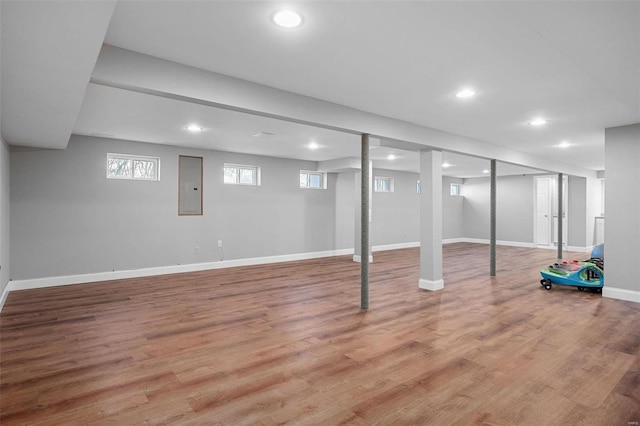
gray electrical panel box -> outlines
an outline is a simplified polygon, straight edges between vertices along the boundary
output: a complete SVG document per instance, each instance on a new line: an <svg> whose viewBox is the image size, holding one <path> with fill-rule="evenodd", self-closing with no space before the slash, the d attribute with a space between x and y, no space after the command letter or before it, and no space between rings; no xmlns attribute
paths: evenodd
<svg viewBox="0 0 640 426"><path fill-rule="evenodd" d="M178 215L203 215L202 205L203 197L202 185L203 181L202 177L203 157L183 156L179 156L179 204Z"/></svg>

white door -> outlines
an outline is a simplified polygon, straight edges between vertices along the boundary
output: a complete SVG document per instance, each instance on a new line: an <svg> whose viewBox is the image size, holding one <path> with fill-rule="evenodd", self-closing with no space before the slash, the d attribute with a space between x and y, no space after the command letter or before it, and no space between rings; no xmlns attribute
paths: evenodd
<svg viewBox="0 0 640 426"><path fill-rule="evenodd" d="M557 246L558 240L558 198L557 194L558 184L557 178L551 178L551 215L553 218L552 228L551 230L553 238L552 237L553 244ZM567 176L563 176L563 196L562 227L563 225L562 234L563 246L567 246L568 242L568 217L567 213L568 203L568 181Z"/></svg>
<svg viewBox="0 0 640 426"><path fill-rule="evenodd" d="M540 246L547 246L551 245L551 223L552 219L551 210L551 178L545 177L537 177L536 182L536 244Z"/></svg>

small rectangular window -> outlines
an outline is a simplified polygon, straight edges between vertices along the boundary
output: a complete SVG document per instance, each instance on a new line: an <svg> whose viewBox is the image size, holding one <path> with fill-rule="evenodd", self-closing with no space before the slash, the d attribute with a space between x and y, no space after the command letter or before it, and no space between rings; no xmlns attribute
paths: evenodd
<svg viewBox="0 0 640 426"><path fill-rule="evenodd" d="M225 163L224 166L224 184L253 185L255 186L260 185L260 167L257 166L229 164Z"/></svg>
<svg viewBox="0 0 640 426"><path fill-rule="evenodd" d="M376 176L374 179L374 191L377 192L393 192L394 190L393 179L388 177L380 177Z"/></svg>
<svg viewBox="0 0 640 426"><path fill-rule="evenodd" d="M301 170L300 173L300 188L317 189L326 189L326 173L320 172L307 171Z"/></svg>
<svg viewBox="0 0 640 426"><path fill-rule="evenodd" d="M151 157L123 154L107 153L106 177L110 179L122 179L141 180L156 181L160 180L160 175L159 171L160 161L159 157Z"/></svg>
<svg viewBox="0 0 640 426"><path fill-rule="evenodd" d="M416 192L417 194L421 194L421 182L422 181L418 180L416 186Z"/></svg>
<svg viewBox="0 0 640 426"><path fill-rule="evenodd" d="M460 184L455 183L451 183L450 190L450 195L455 196L459 196L461 195L460 188Z"/></svg>

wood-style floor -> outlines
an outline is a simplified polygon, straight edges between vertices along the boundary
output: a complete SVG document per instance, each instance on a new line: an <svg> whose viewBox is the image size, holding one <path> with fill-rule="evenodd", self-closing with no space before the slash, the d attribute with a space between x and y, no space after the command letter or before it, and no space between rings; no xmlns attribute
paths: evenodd
<svg viewBox="0 0 640 426"><path fill-rule="evenodd" d="M439 425L462 424L505 425L637 425L640 420L640 308L637 304L609 299L564 286L547 291L540 286L538 270L554 260L555 251L498 246L498 278L488 278L488 246L472 244L444 245L444 291L432 292L418 290L418 248L376 253L371 269L370 311L359 310L359 266L347 256L278 264L14 292L10 293L0 317L0 423L4 426L19 424L194 424L203 424Z"/></svg>

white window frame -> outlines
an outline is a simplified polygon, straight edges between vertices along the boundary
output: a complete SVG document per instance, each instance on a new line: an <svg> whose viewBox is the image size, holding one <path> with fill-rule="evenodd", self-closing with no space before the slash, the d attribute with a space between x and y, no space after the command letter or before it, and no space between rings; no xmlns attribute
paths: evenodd
<svg viewBox="0 0 640 426"><path fill-rule="evenodd" d="M450 186L450 195L453 196L462 196L462 185L459 183L451 183Z"/></svg>
<svg viewBox="0 0 640 426"><path fill-rule="evenodd" d="M300 175L305 174L307 175L306 179L306 183L300 182L300 188L305 189L327 189L327 173L323 172L304 170L300 170ZM310 186L311 176L316 176L320 177L321 181L321 187Z"/></svg>
<svg viewBox="0 0 640 426"><path fill-rule="evenodd" d="M390 177L379 176L375 176L374 179L374 192L389 193L394 192L394 179ZM390 189L386 190L384 189L384 185L381 184L385 181L389 182L388 188Z"/></svg>
<svg viewBox="0 0 640 426"><path fill-rule="evenodd" d="M223 183L231 185L254 186L261 186L261 167L253 165L234 164L228 163L224 163L223 174ZM247 170L254 170L255 181L251 183L244 183L240 182L240 173L242 169ZM225 172L227 168L237 168L236 177L237 177L236 182L230 182L225 180Z"/></svg>
<svg viewBox="0 0 640 426"><path fill-rule="evenodd" d="M127 180L152 181L160 181L160 158L156 157L115 153L107 153L105 168L106 168L106 179ZM134 174L134 167L133 163L136 161L151 162L155 164L155 177L151 178L143 177L136 177ZM130 174L126 175L111 175L109 172L109 163L111 159L117 159L131 161Z"/></svg>

